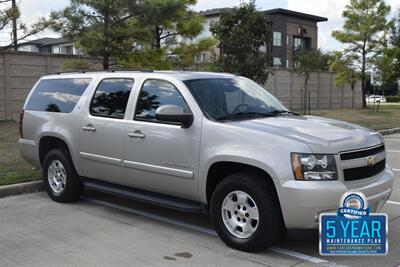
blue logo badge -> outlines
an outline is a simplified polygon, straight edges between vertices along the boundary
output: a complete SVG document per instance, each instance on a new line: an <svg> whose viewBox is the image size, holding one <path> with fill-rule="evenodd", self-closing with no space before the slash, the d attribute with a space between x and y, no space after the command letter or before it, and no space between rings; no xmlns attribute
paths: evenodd
<svg viewBox="0 0 400 267"><path fill-rule="evenodd" d="M363 193L359 192L347 192L341 197L340 206L337 213L324 213L320 214L320 222L319 226L320 236L320 242L319 246L321 255L386 255L388 251L388 241L387 239L388 225L387 215L382 213L370 213L367 199Z"/></svg>

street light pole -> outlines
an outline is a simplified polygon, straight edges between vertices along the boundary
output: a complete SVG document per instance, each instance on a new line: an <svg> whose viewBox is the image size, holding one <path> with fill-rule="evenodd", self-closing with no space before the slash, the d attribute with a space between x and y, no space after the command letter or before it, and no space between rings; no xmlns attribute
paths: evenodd
<svg viewBox="0 0 400 267"><path fill-rule="evenodd" d="M17 12L16 0L12 0L12 9L13 13L12 24L12 28L13 44L13 48L16 52L18 50L18 46L17 31Z"/></svg>

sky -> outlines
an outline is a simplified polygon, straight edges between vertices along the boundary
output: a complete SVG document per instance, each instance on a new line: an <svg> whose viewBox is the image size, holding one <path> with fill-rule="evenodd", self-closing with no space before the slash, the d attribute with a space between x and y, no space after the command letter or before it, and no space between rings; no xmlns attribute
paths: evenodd
<svg viewBox="0 0 400 267"><path fill-rule="evenodd" d="M276 8L284 8L320 16L327 17L329 21L318 23L319 35L318 46L325 50L339 49L343 46L331 37L331 32L336 29L340 29L343 24L343 19L341 15L345 6L349 3L349 0L256 0L257 7L261 10ZM16 0L20 8L22 19L28 23L32 23L40 17L48 15L52 10L59 10L67 6L70 0ZM244 0L197 0L197 4L194 6L194 10L198 11L215 8L234 6ZM392 11L400 9L400 0L385 0L387 4L391 5ZM49 31L45 31L37 37L57 37L56 33ZM6 38L10 35L0 35L0 38Z"/></svg>

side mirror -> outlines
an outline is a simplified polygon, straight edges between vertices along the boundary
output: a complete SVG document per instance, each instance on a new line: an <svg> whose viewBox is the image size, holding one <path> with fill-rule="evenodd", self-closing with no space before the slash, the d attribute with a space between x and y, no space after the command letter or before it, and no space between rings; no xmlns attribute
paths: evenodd
<svg viewBox="0 0 400 267"><path fill-rule="evenodd" d="M174 123L180 123L182 126L182 128L189 128L191 125L193 121L193 114L191 113L185 113L183 109L181 107L174 105L164 105L159 107L156 111L155 116L158 121Z"/></svg>

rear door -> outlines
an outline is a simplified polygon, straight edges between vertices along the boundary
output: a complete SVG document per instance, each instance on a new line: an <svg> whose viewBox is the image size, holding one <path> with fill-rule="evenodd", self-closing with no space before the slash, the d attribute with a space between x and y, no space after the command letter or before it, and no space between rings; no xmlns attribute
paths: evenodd
<svg viewBox="0 0 400 267"><path fill-rule="evenodd" d="M126 184L122 164L124 145L124 138L126 131L126 126L124 123L125 114L127 109L128 100L133 87L134 81L132 78L107 78L100 81L90 101L89 107L85 111L81 121L80 140L80 164L83 172L86 177L93 178L109 182L120 184Z"/></svg>

